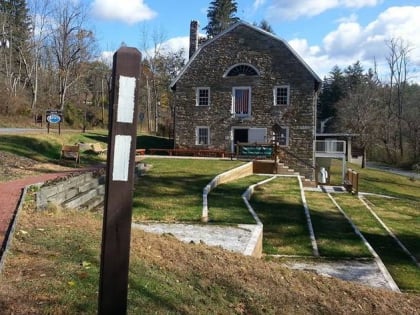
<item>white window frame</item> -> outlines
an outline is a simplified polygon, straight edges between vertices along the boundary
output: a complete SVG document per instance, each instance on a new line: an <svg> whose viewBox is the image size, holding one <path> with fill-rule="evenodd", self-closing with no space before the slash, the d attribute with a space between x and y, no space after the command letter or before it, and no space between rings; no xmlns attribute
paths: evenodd
<svg viewBox="0 0 420 315"><path fill-rule="evenodd" d="M273 99L274 106L288 106L290 103L290 86L288 85L278 85L273 88L273 95L274 101ZM287 99L286 104L279 104L277 103L278 97L277 98L278 90L280 89L286 89L287 91Z"/></svg>
<svg viewBox="0 0 420 315"><path fill-rule="evenodd" d="M197 88L196 89L196 106L210 106L210 87L199 87ZM200 104L200 92L203 91L207 91L208 95L207 100L207 104Z"/></svg>
<svg viewBox="0 0 420 315"><path fill-rule="evenodd" d="M251 111L252 107L251 106L252 90L250 86L237 86L232 88L232 105L231 112L235 117L244 118L251 117ZM235 108L235 101L236 91L238 90L248 90L248 113L246 114L237 114Z"/></svg>
<svg viewBox="0 0 420 315"><path fill-rule="evenodd" d="M197 126L195 132L195 144L198 145L206 146L210 145L210 128L207 126ZM200 143L200 130L205 130L203 129L207 130L207 143Z"/></svg>

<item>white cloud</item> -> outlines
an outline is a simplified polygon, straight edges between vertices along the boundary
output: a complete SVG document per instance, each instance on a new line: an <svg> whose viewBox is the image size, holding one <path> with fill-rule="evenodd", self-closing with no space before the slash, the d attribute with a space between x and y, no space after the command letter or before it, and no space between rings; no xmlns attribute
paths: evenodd
<svg viewBox="0 0 420 315"><path fill-rule="evenodd" d="M414 7L406 7L392 7L383 12L373 21L365 26L362 25L356 21L346 21L339 24L336 29L325 36L323 40L322 46L309 46L308 42L304 39L294 39L289 42L317 73L322 77L330 71L335 64L343 68L354 63L359 60L366 69L373 66L373 61L376 60L378 67L379 73L387 73L386 57L390 53L386 42L392 39L400 38L412 48L409 53L411 70L420 69L420 36L417 35L420 28L420 6ZM413 81L420 82L419 74L412 72Z"/></svg>
<svg viewBox="0 0 420 315"><path fill-rule="evenodd" d="M188 35L183 37L178 37L172 38L162 43L162 48L164 51L171 52L179 51L180 49L184 49L184 50L188 56L189 43L189 39Z"/></svg>
<svg viewBox="0 0 420 315"><path fill-rule="evenodd" d="M355 22L346 22L339 25L338 29L328 34L325 37L323 41L325 50L327 54L344 55L348 55L349 50L353 53L360 50L359 46L363 40L362 35L363 30L359 24Z"/></svg>
<svg viewBox="0 0 420 315"><path fill-rule="evenodd" d="M266 0L255 0L253 4L254 11L255 10L259 8L265 4Z"/></svg>
<svg viewBox="0 0 420 315"><path fill-rule="evenodd" d="M110 68L112 67L113 61L113 56L115 52L116 51L103 51L98 59L100 61L106 64Z"/></svg>
<svg viewBox="0 0 420 315"><path fill-rule="evenodd" d="M336 20L335 22L339 23L343 23L356 22L358 20L358 16L356 14L352 13L351 15L346 17L342 17Z"/></svg>
<svg viewBox="0 0 420 315"><path fill-rule="evenodd" d="M271 19L280 18L290 20L294 20L300 17L309 17L316 16L326 11L333 9L342 7L349 8L360 8L368 6L374 6L383 1L384 0L316 0L318 1L310 0L273 0L271 5L268 10Z"/></svg>
<svg viewBox="0 0 420 315"><path fill-rule="evenodd" d="M153 19L157 14L144 3L144 0L94 0L91 7L94 15L102 19L109 20L115 20L127 23L132 24L143 21Z"/></svg>

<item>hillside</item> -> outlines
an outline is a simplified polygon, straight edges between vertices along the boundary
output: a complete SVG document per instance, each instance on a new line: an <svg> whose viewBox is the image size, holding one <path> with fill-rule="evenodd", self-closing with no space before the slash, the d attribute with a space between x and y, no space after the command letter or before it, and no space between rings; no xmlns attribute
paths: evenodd
<svg viewBox="0 0 420 315"><path fill-rule="evenodd" d="M170 235L160 236L133 230L131 249L128 314L419 314L420 296L396 293L320 276L310 272L293 271L276 263L243 256L201 244L183 244ZM0 280L0 308L4 314L92 314L96 312L97 299L101 221L102 217L99 213L53 212L33 212L28 204L21 214L14 241Z"/></svg>
<svg viewBox="0 0 420 315"><path fill-rule="evenodd" d="M170 235L159 236L139 231L132 231L128 308L128 314L420 314L420 295L401 294L325 277L309 272L296 271L284 267L275 261L260 260L209 247L204 244L183 244ZM96 314L102 218L101 213L79 212L65 212L52 208L45 212L34 212L31 198L27 198L20 215L13 242L0 277L0 314ZM19 176L32 175L38 171L53 170L56 166L24 159L8 153L2 155L0 174L1 179L11 179L15 173L10 170L20 170Z"/></svg>

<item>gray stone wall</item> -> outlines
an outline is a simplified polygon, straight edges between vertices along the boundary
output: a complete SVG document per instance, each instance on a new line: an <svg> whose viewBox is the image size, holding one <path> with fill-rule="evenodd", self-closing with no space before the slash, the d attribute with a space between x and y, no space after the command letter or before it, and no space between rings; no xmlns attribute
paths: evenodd
<svg viewBox="0 0 420 315"><path fill-rule="evenodd" d="M105 175L101 172L89 172L46 183L42 186L40 188L36 195L37 209L42 210L47 208L51 204L67 209L91 209L97 206L103 202L105 191Z"/></svg>
<svg viewBox="0 0 420 315"><path fill-rule="evenodd" d="M195 130L197 126L208 126L210 130L210 148L221 149L231 152L231 141L230 137L232 127L257 128L267 128L269 132L275 123L289 128L289 145L288 150L298 155L308 163L313 165L313 146L316 112L316 105L315 78L311 73L283 42L245 25L240 25L218 39L203 45L199 53L176 83L175 147L186 147L190 148L195 146ZM236 118L231 114L232 100L232 87L251 86L251 117L243 119ZM227 77L223 76L230 67L241 63L250 64L260 72L260 76L245 76ZM273 88L279 85L290 85L290 106L273 106ZM210 87L211 106L196 106L196 87ZM306 175L312 175L310 171L305 171Z"/></svg>

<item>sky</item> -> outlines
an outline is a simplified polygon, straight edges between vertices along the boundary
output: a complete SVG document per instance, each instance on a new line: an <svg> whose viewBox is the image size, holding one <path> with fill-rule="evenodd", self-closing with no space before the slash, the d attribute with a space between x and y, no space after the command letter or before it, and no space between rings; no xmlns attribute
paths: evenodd
<svg viewBox="0 0 420 315"><path fill-rule="evenodd" d="M251 24L265 20L270 24L276 36L288 42L315 72L323 79L335 66L345 69L359 60L366 71L376 63L380 79L385 81L389 78L386 58L390 55L389 43L390 39L399 39L409 50L409 81L420 83L420 0L237 0L237 17ZM124 43L128 46L138 48L145 55L150 54L145 48L161 42L168 51L175 51L183 47L188 53L189 27L191 20L198 20L201 29L208 24L207 13L211 0L84 0L88 6L90 21L95 32L101 54L110 57ZM204 36L206 31L200 30Z"/></svg>

